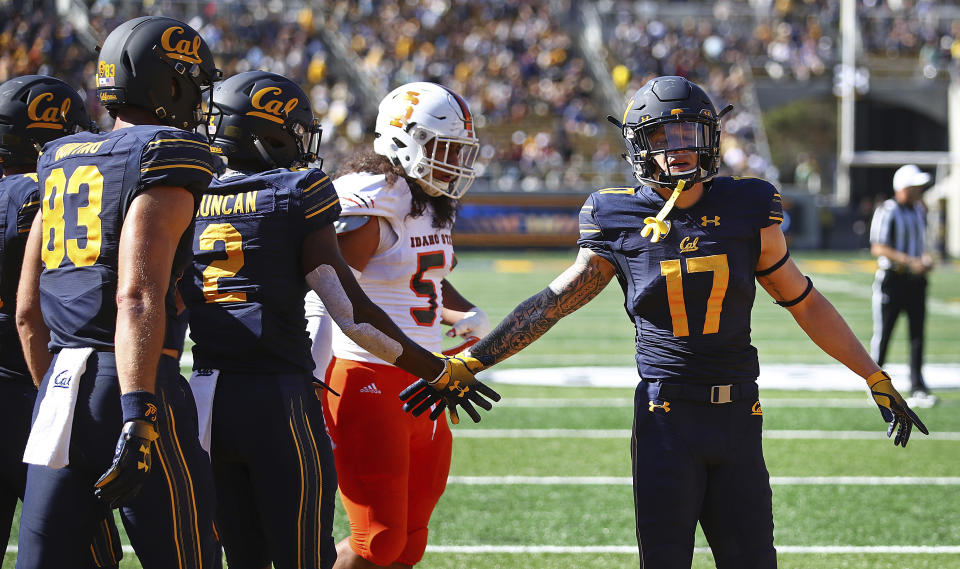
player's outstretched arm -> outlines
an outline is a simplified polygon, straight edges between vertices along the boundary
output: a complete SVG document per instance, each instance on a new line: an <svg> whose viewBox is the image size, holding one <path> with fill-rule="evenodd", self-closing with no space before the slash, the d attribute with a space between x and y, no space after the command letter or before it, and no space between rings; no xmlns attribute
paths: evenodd
<svg viewBox="0 0 960 569"><path fill-rule="evenodd" d="M41 253L42 231L42 214L38 212L33 222L26 244L17 295L16 323L25 358L34 384L38 388L52 360L52 355L49 350L50 331L43 320L40 303L39 280L42 269Z"/></svg>
<svg viewBox="0 0 960 569"><path fill-rule="evenodd" d="M773 225L761 230L761 254L757 267L757 280L776 302L787 309L807 335L825 352L865 379L885 421L889 422L888 436L897 428L896 444L906 446L913 424L926 435L927 430L919 418L907 405L885 374L871 357L834 306L812 286L812 282L802 274L792 260L781 261L787 257L786 243L779 225ZM771 267L778 267L770 273Z"/></svg>
<svg viewBox="0 0 960 569"><path fill-rule="evenodd" d="M330 315L347 336L378 357L419 377L436 377L444 368L442 360L414 342L365 294L340 252L336 233L333 226L329 225L311 232L305 239L302 256L302 266L308 285L317 293Z"/></svg>
<svg viewBox="0 0 960 569"><path fill-rule="evenodd" d="M521 303L496 326L494 330L468 351L469 355L482 363L485 369L520 351L545 333L562 318L572 313L597 296L613 278L615 269L613 265L589 249L581 248L574 263L556 278L544 289Z"/></svg>
<svg viewBox="0 0 960 569"><path fill-rule="evenodd" d="M444 392L459 390L458 374L474 374L518 352L541 336L563 317L573 312L593 299L610 281L616 271L611 264L588 249L581 249L575 262L543 290L520 304L489 334L468 350L448 359L448 370L431 382L422 379L407 387L399 396L405 401L404 409L418 415L424 412L435 403L443 403ZM478 420L474 410L467 405L462 405L474 420ZM436 407L430 417L435 417L437 413Z"/></svg>

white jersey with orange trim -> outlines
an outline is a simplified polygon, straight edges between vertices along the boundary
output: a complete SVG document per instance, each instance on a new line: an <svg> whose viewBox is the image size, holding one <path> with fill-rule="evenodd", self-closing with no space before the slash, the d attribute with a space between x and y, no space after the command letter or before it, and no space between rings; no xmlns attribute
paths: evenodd
<svg viewBox="0 0 960 569"><path fill-rule="evenodd" d="M397 237L387 241L381 236L381 244L357 279L366 294L414 341L430 351L440 352L442 340L440 311L442 307L441 281L451 272L453 262L452 225L440 229L433 227L433 209L429 204L420 216L410 217L411 193L405 178L399 177L393 185L387 184L385 176L367 173L350 173L334 181L342 209L341 216L362 215L382 218ZM385 363L359 346L334 325L333 330L333 355L338 358L377 363ZM387 228L381 223L381 234Z"/></svg>

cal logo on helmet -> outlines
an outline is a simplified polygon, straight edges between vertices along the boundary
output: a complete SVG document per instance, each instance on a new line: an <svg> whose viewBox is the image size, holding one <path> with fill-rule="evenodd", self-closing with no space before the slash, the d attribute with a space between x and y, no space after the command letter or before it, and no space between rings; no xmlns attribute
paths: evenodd
<svg viewBox="0 0 960 569"><path fill-rule="evenodd" d="M51 92L45 92L36 96L28 103L27 112L28 118L30 122L26 125L26 129L37 128L42 128L56 130L63 130L65 121L71 105L71 100L67 97L58 105L55 101L55 95Z"/></svg>
<svg viewBox="0 0 960 569"><path fill-rule="evenodd" d="M257 90L251 98L251 104L255 110L244 113L247 115L266 119L279 124L284 124L286 116L298 106L299 99L295 97L285 101L282 98L283 90L277 87L270 86Z"/></svg>
<svg viewBox="0 0 960 569"><path fill-rule="evenodd" d="M183 27L177 26L171 26L165 30L161 36L161 47L167 56L174 59L189 63L196 64L202 63L202 59L199 54L199 50L202 44L202 38L198 35L194 35L192 39L185 37L186 33Z"/></svg>

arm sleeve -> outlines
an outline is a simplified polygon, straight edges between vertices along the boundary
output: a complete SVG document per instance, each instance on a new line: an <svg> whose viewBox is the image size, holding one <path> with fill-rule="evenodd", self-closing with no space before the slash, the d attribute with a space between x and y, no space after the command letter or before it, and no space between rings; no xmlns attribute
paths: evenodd
<svg viewBox="0 0 960 569"><path fill-rule="evenodd" d="M40 208L41 200L39 188L37 190L28 193L23 199L18 212L17 221L17 231L20 236L29 232L32 226L35 217Z"/></svg>
<svg viewBox="0 0 960 569"><path fill-rule="evenodd" d="M358 215L401 219L405 216L404 205L409 208L409 191L402 185L406 182L399 178L393 185L388 185L382 176L375 176L360 174L349 174L339 178L334 182L342 210L340 216Z"/></svg>
<svg viewBox="0 0 960 569"><path fill-rule="evenodd" d="M296 210L304 229L304 235L319 228L333 223L339 217L341 209L338 197L328 175L319 169L311 169L298 182L299 196L302 206Z"/></svg>
<svg viewBox="0 0 960 569"><path fill-rule="evenodd" d="M610 249L608 239L603 228L598 220L597 203L597 194L591 194L586 200L579 213L579 237L577 243L580 248L586 248L591 250L606 259L612 262L613 257Z"/></svg>
<svg viewBox="0 0 960 569"><path fill-rule="evenodd" d="M153 186L166 186L183 187L192 193L196 200L209 184L215 171L214 160L206 141L199 134L177 130L163 130L157 132L151 140L143 146L140 163L140 181L135 195Z"/></svg>
<svg viewBox="0 0 960 569"><path fill-rule="evenodd" d="M772 184L765 182L765 184L768 188L769 197L766 218L761 226L765 228L775 224L781 224L783 220L782 200L781 195Z"/></svg>

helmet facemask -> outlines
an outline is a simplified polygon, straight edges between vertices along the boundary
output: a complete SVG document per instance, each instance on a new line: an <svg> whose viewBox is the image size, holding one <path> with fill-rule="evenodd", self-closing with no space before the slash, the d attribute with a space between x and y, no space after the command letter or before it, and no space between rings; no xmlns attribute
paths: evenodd
<svg viewBox="0 0 960 569"><path fill-rule="evenodd" d="M415 179L425 192L433 196L445 195L457 200L464 195L474 181L476 172L473 166L479 151L479 144L476 137L462 137L436 134L426 129L414 126L412 137L421 145L421 158L412 169L411 177Z"/></svg>
<svg viewBox="0 0 960 569"><path fill-rule="evenodd" d="M458 94L440 85L427 82L414 82L395 88L380 102L375 130L374 151L389 159L391 163L403 169L407 178L414 181L430 196L445 196L459 200L473 183L476 175L474 164L479 152L479 144L468 105Z"/></svg>
<svg viewBox="0 0 960 569"><path fill-rule="evenodd" d="M684 188L688 189L697 183L708 180L715 175L719 164L719 131L717 118L697 115L678 114L673 116L624 125L621 132L632 150L631 160L635 176L640 182L674 189L681 180L685 182Z"/></svg>

